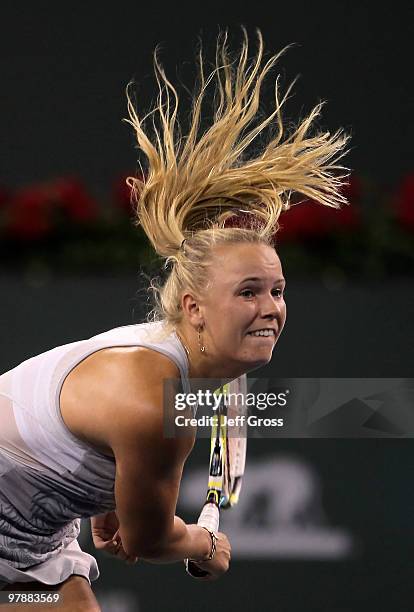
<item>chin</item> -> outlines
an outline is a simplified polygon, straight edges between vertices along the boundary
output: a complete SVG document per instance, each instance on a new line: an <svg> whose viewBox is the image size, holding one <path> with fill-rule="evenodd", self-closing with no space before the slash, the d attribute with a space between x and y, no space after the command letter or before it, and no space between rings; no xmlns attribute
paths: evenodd
<svg viewBox="0 0 414 612"><path fill-rule="evenodd" d="M272 353L270 353L266 358L258 359L256 359L253 361L246 362L247 367L248 365L249 371L257 369L262 367L266 365L271 361L272 357Z"/></svg>

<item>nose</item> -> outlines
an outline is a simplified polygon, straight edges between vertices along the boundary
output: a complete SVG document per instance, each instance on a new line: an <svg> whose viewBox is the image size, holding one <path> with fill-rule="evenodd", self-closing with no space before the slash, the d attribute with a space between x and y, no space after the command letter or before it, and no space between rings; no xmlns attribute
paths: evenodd
<svg viewBox="0 0 414 612"><path fill-rule="evenodd" d="M277 320L280 326L283 322L283 313L285 308L285 304L283 298L277 297L271 294L267 294L263 299L261 303L261 318L268 320Z"/></svg>

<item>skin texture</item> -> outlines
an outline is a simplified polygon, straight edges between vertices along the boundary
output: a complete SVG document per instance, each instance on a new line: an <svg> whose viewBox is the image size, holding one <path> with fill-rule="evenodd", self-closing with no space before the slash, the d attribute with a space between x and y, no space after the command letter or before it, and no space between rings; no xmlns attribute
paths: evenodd
<svg viewBox="0 0 414 612"><path fill-rule="evenodd" d="M209 533L196 525L187 525L174 515L184 463L194 444L194 437L165 439L163 433L163 385L159 382L166 378L176 380L177 390L182 392L178 367L165 356L143 347L116 347L98 351L84 360L69 373L62 387L60 402L62 417L73 434L105 454L114 457L116 462L115 495L116 511L92 519L93 540L97 548L133 564L140 557L154 563L168 563L188 557L200 560L199 566L211 573L204 580L216 579L228 570L230 559L230 545L225 534L220 533L215 558L207 562L201 562L209 555L211 543ZM189 353L189 375L194 378L233 378L262 366L270 361L274 346L283 328L286 317L286 307L283 297L284 281L281 263L273 248L262 244L232 244L214 248L213 262L203 295L197 296L187 292L182 297L183 320L176 331ZM83 610L97 610L89 584L83 579L71 577L71 606L83 605ZM268 338L254 338L246 335L250 331L273 327L277 336ZM206 352L200 352L198 329ZM85 603L85 591L90 592L91 603Z"/></svg>

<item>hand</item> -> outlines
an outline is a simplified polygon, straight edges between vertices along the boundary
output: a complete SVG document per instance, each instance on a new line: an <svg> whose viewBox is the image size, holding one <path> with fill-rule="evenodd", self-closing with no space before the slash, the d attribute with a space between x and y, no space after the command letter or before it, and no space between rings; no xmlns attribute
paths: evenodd
<svg viewBox="0 0 414 612"><path fill-rule="evenodd" d="M227 537L223 532L217 533L216 552L213 559L208 561L190 561L199 568L207 573L207 575L202 577L197 577L198 580L208 581L215 580L228 571L231 557L231 546Z"/></svg>
<svg viewBox="0 0 414 612"><path fill-rule="evenodd" d="M96 549L105 552L125 561L129 564L134 564L138 561L138 557L134 557L127 554L123 548L119 530L119 521L115 511L91 517L91 526L92 538Z"/></svg>

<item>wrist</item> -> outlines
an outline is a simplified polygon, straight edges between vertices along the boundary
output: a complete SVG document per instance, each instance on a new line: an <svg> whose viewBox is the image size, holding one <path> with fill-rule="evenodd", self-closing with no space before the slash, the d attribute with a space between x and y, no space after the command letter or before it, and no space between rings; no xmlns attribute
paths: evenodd
<svg viewBox="0 0 414 612"><path fill-rule="evenodd" d="M217 545L216 545L218 538L216 534L210 530L204 527L197 526L197 531L196 536L198 545L194 548L198 551L192 555L190 560L197 562L203 562L208 561L213 559L215 555Z"/></svg>
<svg viewBox="0 0 414 612"><path fill-rule="evenodd" d="M210 552L208 556L205 560L205 561L209 561L213 559L216 553L217 547L217 542L218 538L217 534L213 531L205 527L201 527L208 533L210 540Z"/></svg>

